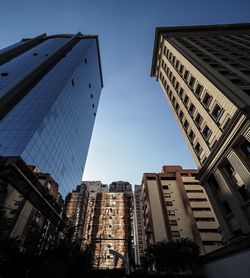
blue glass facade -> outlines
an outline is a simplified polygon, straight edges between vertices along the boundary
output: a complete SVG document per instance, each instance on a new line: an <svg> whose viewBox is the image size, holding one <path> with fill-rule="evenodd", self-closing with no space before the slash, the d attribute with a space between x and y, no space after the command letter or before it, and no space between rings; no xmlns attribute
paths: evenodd
<svg viewBox="0 0 250 278"><path fill-rule="evenodd" d="M64 196L75 187L75 185L80 183L86 159L102 86L100 63L98 56L97 40L94 38L82 39L57 62L39 81L11 110L0 122L0 156L20 156L27 164L37 166L41 171L50 173L59 184L60 193ZM14 83L19 81L47 59L65 44L71 38L65 37L46 39L41 43L6 63L0 66L0 73L5 72L8 76L0 76L0 96L4 95Z"/></svg>

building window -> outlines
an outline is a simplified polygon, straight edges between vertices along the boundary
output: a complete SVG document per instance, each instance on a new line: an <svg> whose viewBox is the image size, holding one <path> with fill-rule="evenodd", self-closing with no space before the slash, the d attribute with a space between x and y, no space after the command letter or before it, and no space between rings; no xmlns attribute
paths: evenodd
<svg viewBox="0 0 250 278"><path fill-rule="evenodd" d="M221 203L222 205L223 210L226 215L230 214L231 212L232 214L232 211L227 201L226 200Z"/></svg>
<svg viewBox="0 0 250 278"><path fill-rule="evenodd" d="M9 73L5 72L3 72L2 71L1 76L4 77L8 76Z"/></svg>
<svg viewBox="0 0 250 278"><path fill-rule="evenodd" d="M196 123L198 127L200 127L203 120L203 119L199 113L196 115L195 122Z"/></svg>
<svg viewBox="0 0 250 278"><path fill-rule="evenodd" d="M202 233L218 233L218 229L199 229L199 232Z"/></svg>
<svg viewBox="0 0 250 278"><path fill-rule="evenodd" d="M201 190L197 189L187 189L186 192L189 193L203 193L203 192L202 188ZM185 183L184 182L184 184L185 184Z"/></svg>
<svg viewBox="0 0 250 278"><path fill-rule="evenodd" d="M195 220L198 222L214 222L215 220L215 218L211 217L203 217L205 218L201 217L195 217Z"/></svg>
<svg viewBox="0 0 250 278"><path fill-rule="evenodd" d="M195 82L195 78L192 76L191 75L189 82L190 89L191 87L193 89Z"/></svg>
<svg viewBox="0 0 250 278"><path fill-rule="evenodd" d="M90 89L92 87L90 82L88 86L89 86Z"/></svg>
<svg viewBox="0 0 250 278"><path fill-rule="evenodd" d="M178 224L177 225L177 220L169 220L170 226L177 226Z"/></svg>
<svg viewBox="0 0 250 278"><path fill-rule="evenodd" d="M189 198L189 201L192 202L205 202L208 200L205 198Z"/></svg>
<svg viewBox="0 0 250 278"><path fill-rule="evenodd" d="M71 81L73 88L75 86L74 79L72 79Z"/></svg>
<svg viewBox="0 0 250 278"><path fill-rule="evenodd" d="M94 106L96 105L92 104L92 108L96 107Z"/></svg>
<svg viewBox="0 0 250 278"><path fill-rule="evenodd" d="M162 188L166 190L169 189L168 185L163 185Z"/></svg>
<svg viewBox="0 0 250 278"><path fill-rule="evenodd" d="M184 67L183 65L180 65L179 72L182 76L183 73Z"/></svg>
<svg viewBox="0 0 250 278"><path fill-rule="evenodd" d="M164 197L169 198L171 197L171 194L169 193L164 193Z"/></svg>
<svg viewBox="0 0 250 278"><path fill-rule="evenodd" d="M225 164L224 168L229 176L234 176L236 172L235 170L229 161Z"/></svg>
<svg viewBox="0 0 250 278"><path fill-rule="evenodd" d="M33 53L33 56L38 56L38 53Z"/></svg>
<svg viewBox="0 0 250 278"><path fill-rule="evenodd" d="M213 109L211 115L212 113L213 118L216 120L218 120L222 114L223 109L216 103Z"/></svg>
<svg viewBox="0 0 250 278"><path fill-rule="evenodd" d="M184 93L183 87L182 89L180 86L179 94L180 98L182 98Z"/></svg>
<svg viewBox="0 0 250 278"><path fill-rule="evenodd" d="M186 95L185 94L184 102L185 106L187 106L189 101L189 97Z"/></svg>
<svg viewBox="0 0 250 278"><path fill-rule="evenodd" d="M156 177L147 177L147 180L156 180Z"/></svg>
<svg viewBox="0 0 250 278"><path fill-rule="evenodd" d="M168 210L168 215L175 215L175 211L173 210Z"/></svg>
<svg viewBox="0 0 250 278"><path fill-rule="evenodd" d="M188 80L189 72L187 69L184 74L184 80L187 81Z"/></svg>
<svg viewBox="0 0 250 278"><path fill-rule="evenodd" d="M87 58L84 59L84 60L85 65L86 64L88 63Z"/></svg>
<svg viewBox="0 0 250 278"><path fill-rule="evenodd" d="M192 210L195 211L211 211L211 208L207 207L192 207Z"/></svg>
<svg viewBox="0 0 250 278"><path fill-rule="evenodd" d="M184 115L183 111L180 110L179 118L182 120L183 120Z"/></svg>
<svg viewBox="0 0 250 278"><path fill-rule="evenodd" d="M211 129L207 127L209 126L206 125L203 130L202 133L206 140L208 140L212 133Z"/></svg>
<svg viewBox="0 0 250 278"><path fill-rule="evenodd" d="M206 93L202 101L202 102L206 108L208 108L211 102L212 98L210 94L206 92Z"/></svg>
<svg viewBox="0 0 250 278"><path fill-rule="evenodd" d="M189 127L189 124L187 120L185 120L184 125L185 130L187 131Z"/></svg>
<svg viewBox="0 0 250 278"><path fill-rule="evenodd" d="M180 235L179 231L172 231L172 236L177 237L181 236Z"/></svg>
<svg viewBox="0 0 250 278"><path fill-rule="evenodd" d="M195 111L195 107L192 102L189 108L189 111L191 115L193 115Z"/></svg>
<svg viewBox="0 0 250 278"><path fill-rule="evenodd" d="M195 150L198 156L199 155L200 155L202 151L202 149L201 145L197 142L197 144L195 146Z"/></svg>
<svg viewBox="0 0 250 278"><path fill-rule="evenodd" d="M195 135L192 129L189 134L189 138L192 143L194 141Z"/></svg>
<svg viewBox="0 0 250 278"><path fill-rule="evenodd" d="M93 95L91 94L90 96L92 100L93 96Z"/></svg>
<svg viewBox="0 0 250 278"><path fill-rule="evenodd" d="M172 201L166 201L166 205L169 206L173 206L173 205Z"/></svg>
<svg viewBox="0 0 250 278"><path fill-rule="evenodd" d="M203 90L203 86L198 83L197 84L197 85L194 92L199 98Z"/></svg>
<svg viewBox="0 0 250 278"><path fill-rule="evenodd" d="M246 158L248 161L250 158L250 143L249 141L245 139L243 143L240 145L240 149L243 154Z"/></svg>

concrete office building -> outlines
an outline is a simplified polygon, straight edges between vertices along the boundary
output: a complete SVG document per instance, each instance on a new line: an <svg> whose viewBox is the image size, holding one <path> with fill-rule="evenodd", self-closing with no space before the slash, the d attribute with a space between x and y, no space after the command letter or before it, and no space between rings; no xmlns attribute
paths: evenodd
<svg viewBox="0 0 250 278"><path fill-rule="evenodd" d="M103 86L98 40L98 36L83 35L78 33L75 35L65 34L48 36L44 34L34 38L24 39L20 42L0 51L0 156L24 160L25 164L38 166L41 171L50 173L60 186L59 189L64 197L77 184L81 181L99 101L101 90ZM16 162L12 159L11 163Z"/></svg>
<svg viewBox="0 0 250 278"><path fill-rule="evenodd" d="M143 206L141 194L141 185L135 185L134 188L133 200L134 204L133 206L134 210L133 214L134 220L134 241L135 261L135 265L139 265L143 264L143 260L145 255L145 250L147 247L146 240L146 236L144 226Z"/></svg>
<svg viewBox="0 0 250 278"><path fill-rule="evenodd" d="M204 189L196 179L198 170L188 170L184 169L180 166L164 166L161 173L145 173L143 176L141 192L143 202L144 212L145 231L147 239L147 244L153 244L165 240L169 241L181 238L189 238L197 243L200 247L201 254L205 254L215 250L222 246L222 238L218 231L219 225L206 193Z"/></svg>
<svg viewBox="0 0 250 278"><path fill-rule="evenodd" d="M250 39L250 24L234 24L231 25L197 26L183 27L162 27L156 28L151 74L160 84L179 124L199 170L199 180L206 189L223 230L224 238L228 240L241 235L250 233L250 167L249 163L250 145L249 111L250 103L250 51L249 47Z"/></svg>

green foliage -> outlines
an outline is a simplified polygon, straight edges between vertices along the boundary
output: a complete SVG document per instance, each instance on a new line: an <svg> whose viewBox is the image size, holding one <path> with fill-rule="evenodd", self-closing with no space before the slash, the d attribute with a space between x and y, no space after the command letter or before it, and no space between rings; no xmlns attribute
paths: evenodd
<svg viewBox="0 0 250 278"><path fill-rule="evenodd" d="M190 271L193 273L193 266L197 261L199 254L199 247L196 243L191 240L186 238L187 239L182 239L175 241L166 242L166 241L159 242L154 245L150 245L147 250L146 263L146 267L153 268L158 272L168 272L172 274L174 273L178 273Z"/></svg>

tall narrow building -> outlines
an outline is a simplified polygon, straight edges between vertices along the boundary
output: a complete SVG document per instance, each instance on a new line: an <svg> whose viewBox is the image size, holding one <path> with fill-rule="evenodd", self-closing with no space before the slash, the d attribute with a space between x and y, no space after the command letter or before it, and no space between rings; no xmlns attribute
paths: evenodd
<svg viewBox="0 0 250 278"><path fill-rule="evenodd" d="M64 34L48 36L44 34L34 38L24 39L20 42L0 51L0 156L24 160L25 164L38 166L41 171L50 173L59 185L59 189L64 197L77 184L81 181L99 101L101 90L103 86L99 48L97 36L84 35L78 33L74 35Z"/></svg>
<svg viewBox="0 0 250 278"><path fill-rule="evenodd" d="M157 78L165 94L199 169L199 180L205 188L213 205L222 228L225 239L232 239L237 236L250 233L250 167L249 163L250 145L250 123L249 119L250 105L250 24L235 24L231 25L196 26L184 27L162 27L156 28L154 49L152 63L151 75Z"/></svg>
<svg viewBox="0 0 250 278"><path fill-rule="evenodd" d="M221 235L219 233L219 224L213 210L206 193L204 189L196 179L197 174L197 170L184 169L180 166L164 166L161 173L145 173L143 176L141 192L144 210L145 233L147 240L147 244L155 244L158 242L166 240L168 241L175 240L182 238L188 238L195 241L200 247L201 254L205 254L220 248L223 244Z"/></svg>
<svg viewBox="0 0 250 278"><path fill-rule="evenodd" d="M146 254L145 250L146 250L147 246L146 241L146 236L144 226L143 206L141 192L141 185L135 185L134 188L134 200L133 198L134 203L133 207L134 211L133 215L134 217L134 241L135 261L135 265L141 266L144 262L144 258Z"/></svg>
<svg viewBox="0 0 250 278"><path fill-rule="evenodd" d="M91 245L93 249L92 256L92 263L94 268L102 269L125 268L129 256L132 252L131 248L132 232L131 209L132 211L132 186L126 182L122 182L112 183L110 191L105 190L107 187L102 185L101 182L83 182L89 185L91 189L88 208L88 220L86 225L85 234L86 239L85 243ZM117 191L112 191L114 185L120 183L119 190ZM120 185L127 185L124 187Z"/></svg>
<svg viewBox="0 0 250 278"><path fill-rule="evenodd" d="M87 215L89 192L87 186L85 183L81 183L81 184L77 186L76 190L75 190L68 194L65 201L64 210L64 214L65 220L68 225L69 229L73 230L72 231L72 241L73 241L77 242L80 246L84 244L85 237L84 237Z"/></svg>

